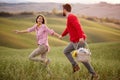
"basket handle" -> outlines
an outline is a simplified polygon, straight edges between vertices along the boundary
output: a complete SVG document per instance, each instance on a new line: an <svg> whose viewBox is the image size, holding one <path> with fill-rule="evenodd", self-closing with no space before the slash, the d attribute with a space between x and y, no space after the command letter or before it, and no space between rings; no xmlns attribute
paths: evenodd
<svg viewBox="0 0 120 80"><path fill-rule="evenodd" d="M85 45L89 51L91 53L90 49L86 41L85 43L84 41ZM74 44L75 49L77 50L79 43L79 41L76 46Z"/></svg>

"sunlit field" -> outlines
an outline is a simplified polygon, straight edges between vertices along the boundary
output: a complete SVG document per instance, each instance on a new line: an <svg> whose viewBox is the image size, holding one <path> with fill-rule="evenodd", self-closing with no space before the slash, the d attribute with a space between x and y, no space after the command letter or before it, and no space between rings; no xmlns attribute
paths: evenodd
<svg viewBox="0 0 120 80"><path fill-rule="evenodd" d="M33 26L34 25L36 16L12 16L14 17L10 17L4 18L5 17L0 17L0 68L0 80L88 80L90 79L90 75L87 70L83 65L84 64L78 63L81 68L81 70L80 71L73 74L72 71L72 66L63 53L63 50L65 47L69 42L69 38L68 36L64 38L62 40L55 38L57 37L49 36L49 42L51 49L48 55L51 61L50 65L46 68L45 66L40 63L29 61L28 57L31 52L37 47L35 33L20 34L16 34L12 31L17 30L19 30L26 29ZM100 76L100 80L120 80L120 53L120 25L115 25L115 26L99 22L96 22L80 18L79 18L82 24L84 30L87 35L87 41L91 50L92 53L91 58L91 62L95 70ZM47 16L46 18L47 22L47 26L55 31L60 34L62 33L66 26L66 22L65 18L58 17L54 16L51 17Z"/></svg>

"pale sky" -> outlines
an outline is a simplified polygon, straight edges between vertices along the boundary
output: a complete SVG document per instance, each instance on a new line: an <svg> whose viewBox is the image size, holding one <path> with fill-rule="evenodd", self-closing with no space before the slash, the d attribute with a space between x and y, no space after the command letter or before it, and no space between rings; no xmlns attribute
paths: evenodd
<svg viewBox="0 0 120 80"><path fill-rule="evenodd" d="M87 4L92 3L98 3L102 1L105 2L112 3L117 4L115 3L120 3L120 0L0 0L0 2L8 2L13 3L26 2L50 2L63 3L83 3Z"/></svg>

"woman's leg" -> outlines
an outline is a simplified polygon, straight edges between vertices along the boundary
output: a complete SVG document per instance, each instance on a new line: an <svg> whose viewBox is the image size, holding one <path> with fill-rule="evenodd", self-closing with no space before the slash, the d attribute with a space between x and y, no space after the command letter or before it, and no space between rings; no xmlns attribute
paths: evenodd
<svg viewBox="0 0 120 80"><path fill-rule="evenodd" d="M38 62L38 61L42 61L40 57L35 57L39 55L40 55L46 51L47 51L47 50L44 45L39 45L39 47L32 52L29 56L29 58L30 60Z"/></svg>
<svg viewBox="0 0 120 80"><path fill-rule="evenodd" d="M40 60L46 64L44 65L48 65L50 62L50 61L47 57L47 51L43 53L42 52Z"/></svg>

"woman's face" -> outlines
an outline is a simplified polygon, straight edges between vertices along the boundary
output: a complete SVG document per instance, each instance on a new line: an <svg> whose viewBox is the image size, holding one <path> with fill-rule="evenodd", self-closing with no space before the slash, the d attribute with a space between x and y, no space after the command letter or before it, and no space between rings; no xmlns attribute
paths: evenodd
<svg viewBox="0 0 120 80"><path fill-rule="evenodd" d="M43 19L40 15L37 19L37 23L38 23L42 24L43 20Z"/></svg>

